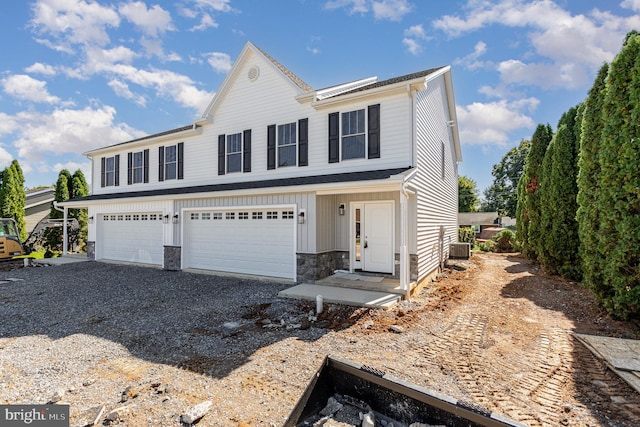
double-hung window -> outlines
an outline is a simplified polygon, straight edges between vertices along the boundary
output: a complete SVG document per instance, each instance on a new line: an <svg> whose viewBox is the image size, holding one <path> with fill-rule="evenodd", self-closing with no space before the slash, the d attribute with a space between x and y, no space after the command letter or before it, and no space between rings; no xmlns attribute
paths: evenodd
<svg viewBox="0 0 640 427"><path fill-rule="evenodd" d="M365 157L365 109L342 113L342 159L345 160Z"/></svg>
<svg viewBox="0 0 640 427"><path fill-rule="evenodd" d="M227 135L227 173L236 172L240 172L242 165L242 133L237 133L235 134Z"/></svg>
<svg viewBox="0 0 640 427"><path fill-rule="evenodd" d="M132 152L128 153L128 184L149 183L149 148L139 152Z"/></svg>
<svg viewBox="0 0 640 427"><path fill-rule="evenodd" d="M174 144L174 146L165 146L165 162L164 166L165 168L164 175L164 179L167 180L176 179L177 175L177 148Z"/></svg>
<svg viewBox="0 0 640 427"><path fill-rule="evenodd" d="M114 186L119 186L119 154L111 157L103 157L101 160L101 187Z"/></svg>
<svg viewBox="0 0 640 427"><path fill-rule="evenodd" d="M296 136L297 135L296 128L296 122L278 126L278 167L296 166L297 151Z"/></svg>
<svg viewBox="0 0 640 427"><path fill-rule="evenodd" d="M184 143L182 142L175 145L163 146L159 147L159 181L179 179L183 179L184 173Z"/></svg>
<svg viewBox="0 0 640 427"><path fill-rule="evenodd" d="M342 160L357 159L377 159L381 157L380 108L380 104L370 105L365 109L354 110L346 112L337 112L329 113L328 120L328 163L336 163Z"/></svg>

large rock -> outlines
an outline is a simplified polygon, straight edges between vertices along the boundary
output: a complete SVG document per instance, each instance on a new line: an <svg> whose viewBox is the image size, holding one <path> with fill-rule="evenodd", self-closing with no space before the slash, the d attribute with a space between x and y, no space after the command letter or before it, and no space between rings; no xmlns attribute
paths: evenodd
<svg viewBox="0 0 640 427"><path fill-rule="evenodd" d="M188 409L185 413L181 415L180 420L183 423L188 424L192 424L200 419L209 411L213 404L213 401L204 401Z"/></svg>

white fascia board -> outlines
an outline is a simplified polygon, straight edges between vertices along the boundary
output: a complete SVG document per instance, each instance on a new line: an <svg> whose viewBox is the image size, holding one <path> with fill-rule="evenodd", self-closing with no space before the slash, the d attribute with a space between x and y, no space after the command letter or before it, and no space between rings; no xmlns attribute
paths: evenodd
<svg viewBox="0 0 640 427"><path fill-rule="evenodd" d="M186 137L191 137L202 133L202 128L194 124L191 128L183 131L145 138L144 136L142 139L129 142L125 142L105 147L82 153L86 157L91 158L96 155L106 154L111 152L120 151L147 145L151 145L160 142L176 139L182 139Z"/></svg>
<svg viewBox="0 0 640 427"><path fill-rule="evenodd" d="M86 201L67 201L58 203L58 206L70 208L84 208L93 205L99 205L113 203L130 203L168 200L171 201L189 199L198 199L237 196L289 193L300 193L313 192L319 195L342 194L370 192L399 191L399 185L402 181L401 174L393 178L378 180L335 183L315 184L281 187L274 187L255 189L247 189L209 192L162 195L112 199L105 199Z"/></svg>
<svg viewBox="0 0 640 427"><path fill-rule="evenodd" d="M425 90L425 78L420 78L412 80L400 82L365 90L321 100L316 100L310 103L314 109L319 110L335 107L336 105L386 96L402 93L410 94L412 90Z"/></svg>

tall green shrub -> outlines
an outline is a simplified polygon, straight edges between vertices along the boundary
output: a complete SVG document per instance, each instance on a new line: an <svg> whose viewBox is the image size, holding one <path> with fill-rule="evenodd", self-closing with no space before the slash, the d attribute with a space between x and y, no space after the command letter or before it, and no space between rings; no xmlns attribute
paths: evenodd
<svg viewBox="0 0 640 427"><path fill-rule="evenodd" d="M606 80L609 69L608 64L604 64L600 69L584 105L584 110L580 142L579 169L577 182L578 188L577 202L578 204L577 217L580 242L580 254L583 278L582 283L588 287L601 303L606 292L603 288L604 284L602 273L605 264L605 260L600 243L601 238L600 233L600 178L601 172L599 156L601 145L604 122L602 111L606 86Z"/></svg>
<svg viewBox="0 0 640 427"><path fill-rule="evenodd" d="M640 37L637 32L629 33L621 50L612 63L607 78L606 92L603 105L604 123L602 143L599 160L601 169L600 180L600 196L598 203L600 218L601 244L606 260L603 271L603 283L609 288L603 289L603 301L606 308L613 314L623 318L638 317L640 313L640 170L638 163L640 156Z"/></svg>
<svg viewBox="0 0 640 427"><path fill-rule="evenodd" d="M25 181L23 172L17 160L13 160L11 164L2 171L2 182L0 185L0 208L2 217L13 218L17 225L21 242L27 238L25 215L25 194L24 185Z"/></svg>
<svg viewBox="0 0 640 427"><path fill-rule="evenodd" d="M77 169L72 176L72 184L70 198L78 198L87 196L89 193L89 188L83 173L80 169ZM72 209L70 212L70 217L78 219L79 229L79 238L82 242L86 243L88 235L88 213L87 209Z"/></svg>
<svg viewBox="0 0 640 427"><path fill-rule="evenodd" d="M70 199L70 190L69 183L72 182L71 175L69 171L64 169L59 172L58 178L56 183L54 199L57 202L62 202ZM55 219L63 219L63 212L56 210L52 203L50 214L50 218Z"/></svg>
<svg viewBox="0 0 640 427"><path fill-rule="evenodd" d="M541 230L541 205L539 189L541 189L543 160L547 149L553 137L553 132L550 125L539 124L536 129L531 139L531 146L526 158L525 168L519 184L518 213L516 238L521 243L523 252L530 258L535 260L539 257L536 248L540 246Z"/></svg>

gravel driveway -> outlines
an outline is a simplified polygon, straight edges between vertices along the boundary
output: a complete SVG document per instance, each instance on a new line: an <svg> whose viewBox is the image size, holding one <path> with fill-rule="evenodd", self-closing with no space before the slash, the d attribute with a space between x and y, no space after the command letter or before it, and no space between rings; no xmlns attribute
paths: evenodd
<svg viewBox="0 0 640 427"><path fill-rule="evenodd" d="M300 302L278 298L277 293L291 284L180 272L96 262L85 262L56 266L22 268L0 274L0 403L23 404L46 403L58 396L71 405L72 425L87 425L96 407L105 406L105 413L131 403L129 411L121 411L120 418L130 417L127 425L179 425L179 416L190 406L212 397L207 390L241 366L258 350L289 337L312 341L325 333L326 329L308 327L308 309ZM256 319L270 327L256 328ZM248 328L262 333L243 333Z"/></svg>

